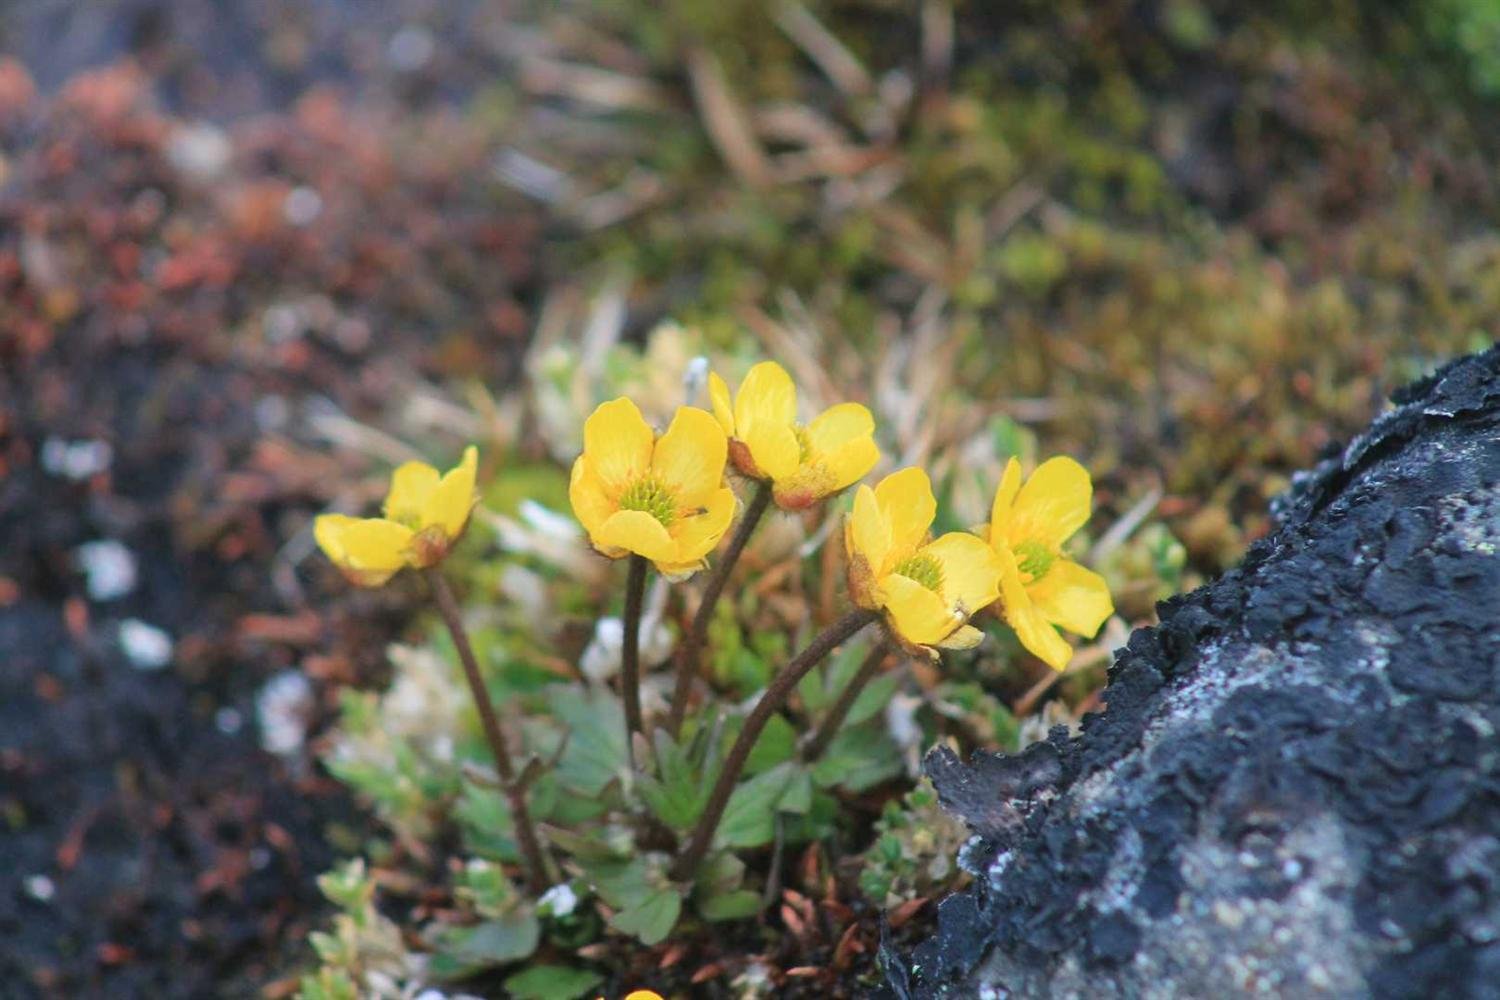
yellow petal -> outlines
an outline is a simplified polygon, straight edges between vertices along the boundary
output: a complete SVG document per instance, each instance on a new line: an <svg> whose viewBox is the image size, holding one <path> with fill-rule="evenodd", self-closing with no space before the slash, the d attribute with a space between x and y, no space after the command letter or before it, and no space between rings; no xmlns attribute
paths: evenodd
<svg viewBox="0 0 1500 1000"><path fill-rule="evenodd" d="M738 438L744 442L756 467L763 473L774 480L785 479L795 474L799 467L801 458L801 448L793 425L760 421L749 425L739 424Z"/></svg>
<svg viewBox="0 0 1500 1000"><path fill-rule="evenodd" d="M1063 670L1072 656L1071 647L1033 604L1024 587L1013 556L1009 549L1003 547L996 550L1001 562L1001 600L1006 621L1015 632L1025 648L1056 670Z"/></svg>
<svg viewBox="0 0 1500 1000"><path fill-rule="evenodd" d="M937 559L942 568L941 597L952 608L961 609L967 617L997 600L999 590L1000 562L996 553L984 540L975 535L962 532L952 532L942 536L919 551Z"/></svg>
<svg viewBox="0 0 1500 1000"><path fill-rule="evenodd" d="M796 407L795 387L789 375L775 362L762 362L752 367L741 384L734 403L735 436L747 446L755 466L765 475L774 480L791 476L800 464L801 450L795 431Z"/></svg>
<svg viewBox="0 0 1500 1000"><path fill-rule="evenodd" d="M830 493L839 492L865 477L879 461L880 452L873 438L865 437L848 442L834 451L824 455L823 463L830 473Z"/></svg>
<svg viewBox="0 0 1500 1000"><path fill-rule="evenodd" d="M918 582L899 574L890 574L881 580L880 584L883 606L890 624L899 637L915 645L932 646L944 640L964 623L962 617L955 616L939 595Z"/></svg>
<svg viewBox="0 0 1500 1000"><path fill-rule="evenodd" d="M584 456L578 456L573 466L570 479L569 498L575 516L589 534L594 534L618 507L607 496L602 482L594 472Z"/></svg>
<svg viewBox="0 0 1500 1000"><path fill-rule="evenodd" d="M726 435L732 437L736 433L730 392L723 378L711 370L708 381L709 398L714 415Z"/></svg>
<svg viewBox="0 0 1500 1000"><path fill-rule="evenodd" d="M723 431L712 415L698 407L679 407L667 431L656 443L652 459L652 469L664 486L674 494L679 510L695 510L704 506L721 486L727 450L727 441Z"/></svg>
<svg viewBox="0 0 1500 1000"><path fill-rule="evenodd" d="M423 509L439 482L440 477L438 471L427 463L411 461L400 465L393 473L391 487L383 506L383 513L387 519L408 524L420 523Z"/></svg>
<svg viewBox="0 0 1500 1000"><path fill-rule="evenodd" d="M650 468L654 438L654 434L635 404L627 398L622 397L599 405L584 423L584 457L602 482L606 492L614 498L630 483Z"/></svg>
<svg viewBox="0 0 1500 1000"><path fill-rule="evenodd" d="M1021 466L1017 458L1010 457L993 500L988 535L991 544L997 547L1009 545L1007 532L1015 499L1021 485Z"/></svg>
<svg viewBox="0 0 1500 1000"><path fill-rule="evenodd" d="M757 425L773 425L792 426L796 419L796 396L795 387L789 375L778 363L766 361L752 367L741 384L734 405L734 422L737 436L748 441L746 434Z"/></svg>
<svg viewBox="0 0 1500 1000"><path fill-rule="evenodd" d="M477 466L477 448L471 445L466 448L460 464L443 475L424 506L420 522L422 527L438 527L450 539L456 539L462 532L477 501L475 485Z"/></svg>
<svg viewBox="0 0 1500 1000"><path fill-rule="evenodd" d="M872 437L874 429L874 420L867 407L854 403L845 403L831 407L813 420L806 428L808 443L814 453L820 455L829 454L858 439Z"/></svg>
<svg viewBox="0 0 1500 1000"><path fill-rule="evenodd" d="M362 586L380 586L408 563L408 548L414 533L405 526L386 519L365 519L336 514L327 514L316 517L313 534L320 548L346 575L352 582Z"/></svg>
<svg viewBox="0 0 1500 1000"><path fill-rule="evenodd" d="M678 547L661 523L647 512L622 510L614 513L591 536L596 545L607 553L613 550L621 550L643 556L654 561L674 562Z"/></svg>
<svg viewBox="0 0 1500 1000"><path fill-rule="evenodd" d="M673 536L677 547L677 554L674 563L688 565L698 565L715 548L733 520L736 504L734 492L726 487L721 487L709 500L703 513L682 519L675 523L669 533Z"/></svg>
<svg viewBox="0 0 1500 1000"><path fill-rule="evenodd" d="M984 633L975 627L968 625L963 625L946 638L936 645L940 648L950 650L964 650L973 648L979 645L984 637Z"/></svg>
<svg viewBox="0 0 1500 1000"><path fill-rule="evenodd" d="M874 488L875 497L889 526L891 555L899 558L914 551L925 539L936 512L936 503L927 473L919 467L910 467L888 475Z"/></svg>
<svg viewBox="0 0 1500 1000"><path fill-rule="evenodd" d="M1027 593L1036 607L1051 623L1091 639L1114 609L1108 586L1102 576L1069 560L1058 559L1041 579L1027 587Z"/></svg>
<svg viewBox="0 0 1500 1000"><path fill-rule="evenodd" d="M1013 546L1027 540L1039 541L1054 550L1086 523L1090 515L1092 489L1089 474L1077 461L1064 455L1047 460L1034 471L1016 497L1007 536Z"/></svg>
<svg viewBox="0 0 1500 1000"><path fill-rule="evenodd" d="M891 548L891 528L873 490L868 485L861 485L856 492L852 510L846 525L846 550L852 562L858 556L867 564L871 573L879 574L888 560Z"/></svg>

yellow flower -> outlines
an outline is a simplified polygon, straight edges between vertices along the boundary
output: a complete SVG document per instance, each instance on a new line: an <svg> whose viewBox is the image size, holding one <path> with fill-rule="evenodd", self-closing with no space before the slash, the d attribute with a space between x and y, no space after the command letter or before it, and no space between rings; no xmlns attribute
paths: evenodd
<svg viewBox="0 0 1500 1000"><path fill-rule="evenodd" d="M851 597L857 605L884 613L890 632L910 650L935 657L932 648L967 649L980 642L983 633L966 623L970 615L997 600L1000 566L996 554L979 536L954 531L929 542L929 530L937 508L927 473L919 468L908 468L887 476L875 487L859 486L845 531Z"/></svg>
<svg viewBox="0 0 1500 1000"><path fill-rule="evenodd" d="M1020 463L1014 458L1009 461L994 500L990 522L985 533L1001 561L1001 601L1005 617L1025 647L1056 670L1065 668L1073 652L1054 625L1091 638L1115 609L1103 577L1064 557L1060 546L1087 522L1090 515L1092 488L1088 472L1072 458L1055 457L1039 466L1022 487Z"/></svg>
<svg viewBox="0 0 1500 1000"><path fill-rule="evenodd" d="M724 434L709 412L693 407L679 407L667 431L658 438L633 402L623 397L600 405L584 424L584 449L572 468L570 498L575 515L587 531L596 550L613 559L634 553L651 560L661 573L679 578L700 569L732 520L735 507L734 493L722 483L728 445Z"/></svg>
<svg viewBox="0 0 1500 1000"><path fill-rule="evenodd" d="M440 562L463 534L476 501L477 448L468 446L459 465L442 475L433 467L421 462L407 462L395 470L381 518L357 518L339 514L322 514L315 520L314 533L318 545L353 584L368 587L380 586L403 567L425 568Z"/></svg>
<svg viewBox="0 0 1500 1000"><path fill-rule="evenodd" d="M731 440L730 455L737 469L749 477L772 481L774 501L785 510L802 510L852 485L867 474L880 459L873 437L874 423L870 412L862 405L847 402L829 408L804 427L796 421L796 390L790 377L779 364L764 361L750 368L731 406L729 387L716 372L709 375L709 391L715 416Z"/></svg>

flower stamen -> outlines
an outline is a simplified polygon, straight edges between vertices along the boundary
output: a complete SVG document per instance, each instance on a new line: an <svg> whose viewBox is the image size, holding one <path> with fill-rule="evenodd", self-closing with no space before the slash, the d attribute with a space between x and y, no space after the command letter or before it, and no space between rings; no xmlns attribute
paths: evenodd
<svg viewBox="0 0 1500 1000"><path fill-rule="evenodd" d="M1033 540L1027 540L1015 546L1014 551L1017 556L1018 569L1029 577L1029 582L1034 582L1044 577L1051 568L1057 557L1046 545Z"/></svg>
<svg viewBox="0 0 1500 1000"><path fill-rule="evenodd" d="M677 507L675 499L671 492L656 478L647 476L636 480L627 487L620 497L619 508L623 510L647 512L664 527L670 527L677 515Z"/></svg>
<svg viewBox="0 0 1500 1000"><path fill-rule="evenodd" d="M915 581L932 592L940 592L943 581L943 572L942 565L936 557L928 554L917 554L902 561L895 567L894 572Z"/></svg>

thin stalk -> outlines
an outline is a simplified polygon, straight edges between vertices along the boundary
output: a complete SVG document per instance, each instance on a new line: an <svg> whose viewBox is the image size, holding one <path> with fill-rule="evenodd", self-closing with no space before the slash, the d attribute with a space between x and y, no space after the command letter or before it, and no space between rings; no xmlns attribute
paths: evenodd
<svg viewBox="0 0 1500 1000"><path fill-rule="evenodd" d="M868 653L856 674L845 687L819 726L803 754L803 760L809 763L817 761L825 751L843 724L849 712L868 683L879 673L889 651L889 644L879 640Z"/></svg>
<svg viewBox="0 0 1500 1000"><path fill-rule="evenodd" d="M625 597L621 679L622 695L627 732L627 747L633 747L635 734L643 731L642 711L640 693L639 639L647 565L647 559L633 553L630 557Z"/></svg>
<svg viewBox="0 0 1500 1000"><path fill-rule="evenodd" d="M740 520L727 548L716 564L707 581L702 598L690 626L677 651L676 676L667 730L675 739L684 719L693 676L697 673L700 653L717 604L733 568L770 503L773 491L770 481L761 481Z"/></svg>
<svg viewBox="0 0 1500 1000"><path fill-rule="evenodd" d="M510 807L518 841L528 872L527 880L532 890L540 894L548 885L548 867L528 809L525 786L518 781L499 719L482 677L454 595L446 579L434 566L425 570L438 608L456 648Z"/></svg>
<svg viewBox="0 0 1500 1000"><path fill-rule="evenodd" d="M752 709L729 752L685 851L680 855L671 872L674 880L685 881L692 876L706 853L750 753L768 721L786 700L803 677L835 648L878 617L878 612L855 608L832 623L782 669Z"/></svg>

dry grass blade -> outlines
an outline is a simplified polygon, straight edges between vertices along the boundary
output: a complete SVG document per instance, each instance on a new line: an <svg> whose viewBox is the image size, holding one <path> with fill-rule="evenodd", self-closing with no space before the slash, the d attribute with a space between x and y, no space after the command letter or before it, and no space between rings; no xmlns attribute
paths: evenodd
<svg viewBox="0 0 1500 1000"><path fill-rule="evenodd" d="M330 403L309 417L310 429L314 435L340 449L370 456L393 465L424 458L418 451L392 435L352 419L336 409Z"/></svg>
<svg viewBox="0 0 1500 1000"><path fill-rule="evenodd" d="M773 172L769 161L752 130L749 117L733 94L716 58L700 45L688 49L686 60L693 96L710 137L728 166L748 185L757 189L769 187L773 180Z"/></svg>
<svg viewBox="0 0 1500 1000"><path fill-rule="evenodd" d="M634 111L663 112L672 108L667 92L651 81L591 66L534 57L524 61L521 67L520 80L522 87L530 93L542 96L560 97L612 111Z"/></svg>
<svg viewBox="0 0 1500 1000"><path fill-rule="evenodd" d="M925 0L921 9L921 51L922 77L928 96L939 96L946 92L953 62L954 40L954 20L951 0Z"/></svg>
<svg viewBox="0 0 1500 1000"><path fill-rule="evenodd" d="M872 92L873 88L871 77L856 57L819 21L800 3L790 2L782 5L776 15L776 23L792 39L839 89L850 96L865 96Z"/></svg>

